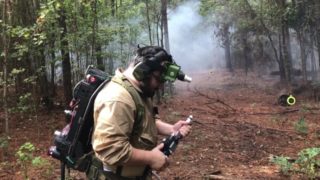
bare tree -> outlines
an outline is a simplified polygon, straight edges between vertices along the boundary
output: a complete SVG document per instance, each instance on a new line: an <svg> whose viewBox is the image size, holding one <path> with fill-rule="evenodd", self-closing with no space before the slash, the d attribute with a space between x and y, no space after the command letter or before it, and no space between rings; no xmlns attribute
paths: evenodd
<svg viewBox="0 0 320 180"><path fill-rule="evenodd" d="M98 18L97 5L98 1L96 0L94 0L92 3L93 18L92 31L93 31L92 38L92 59L94 54L96 56L96 60L97 66L99 69L104 70L103 59L101 53L102 55L102 49L101 44L99 40L98 28L99 28L98 24Z"/></svg>
<svg viewBox="0 0 320 180"><path fill-rule="evenodd" d="M168 4L167 0L161 0L161 10L162 24L164 39L164 48L168 51L166 52L170 53L169 34L168 30L168 26L167 9L167 4Z"/></svg>
<svg viewBox="0 0 320 180"><path fill-rule="evenodd" d="M65 103L67 105L69 103L72 98L72 93L71 74L71 67L70 60L69 47L69 43L66 37L67 33L67 29L66 18L65 10L63 5L59 11L59 24L62 30L60 35L61 47L62 62L63 80L64 91Z"/></svg>
<svg viewBox="0 0 320 180"><path fill-rule="evenodd" d="M8 101L7 97L8 87L8 77L7 66L9 54L10 44L11 39L9 34L7 34L5 25L2 29L2 33L3 39L2 38L4 52L3 65L3 77L4 81L3 90L3 106L5 114L5 133L8 134L9 134L9 125L8 106ZM5 0L3 4L3 12L2 16L3 24L6 25L10 25L12 20L11 13L11 0Z"/></svg>
<svg viewBox="0 0 320 180"><path fill-rule="evenodd" d="M149 7L149 0L145 0L146 10L147 25L148 27L149 41L151 46L153 44L152 39L151 24L150 20Z"/></svg>
<svg viewBox="0 0 320 180"><path fill-rule="evenodd" d="M230 51L231 46L230 33L229 31L230 25L226 23L225 22L222 26L222 30L221 31L223 39L223 44L225 52L225 57L226 65L227 69L231 72L233 71L233 69L231 61L231 49Z"/></svg>

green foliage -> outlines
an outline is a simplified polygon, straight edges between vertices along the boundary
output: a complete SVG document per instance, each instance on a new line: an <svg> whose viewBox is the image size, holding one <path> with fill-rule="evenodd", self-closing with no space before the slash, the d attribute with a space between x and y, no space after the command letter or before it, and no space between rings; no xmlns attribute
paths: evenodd
<svg viewBox="0 0 320 180"><path fill-rule="evenodd" d="M290 157L280 156L275 156L271 157L270 161L275 164L279 166L280 167L280 171L284 174L287 175L290 173L288 172L292 170L292 167L293 169L292 163L289 162Z"/></svg>
<svg viewBox="0 0 320 180"><path fill-rule="evenodd" d="M41 170L41 174L39 175L45 179L50 179L52 176L54 171L54 167L50 163L49 161L43 158L38 156L39 157L35 157L32 161L32 166Z"/></svg>
<svg viewBox="0 0 320 180"><path fill-rule="evenodd" d="M320 167L320 161L319 157L320 152L320 148L307 148L309 149L305 149L299 152L298 157L298 158L295 162L298 166L298 170L303 173L307 175L308 177L313 179L314 178L318 175L319 175L318 169L316 169Z"/></svg>
<svg viewBox="0 0 320 180"><path fill-rule="evenodd" d="M29 92L25 94L20 96L17 105L14 107L9 109L10 112L16 113L16 112L20 113L21 117L25 114L31 115L32 112L34 112L35 106L32 102L32 94Z"/></svg>
<svg viewBox="0 0 320 180"><path fill-rule="evenodd" d="M40 172L40 176L44 178L44 179L48 179L52 178L53 171L53 167L48 160L38 156L36 157L34 156L34 152L36 149L35 147L32 143L28 142L27 142L22 145L21 145L16 153L17 161L20 166L21 166L24 176L25 179L29 179L28 175L30 168L35 168L40 169L41 173Z"/></svg>
<svg viewBox="0 0 320 180"><path fill-rule="evenodd" d="M0 149L4 149L9 147L9 143L10 137L8 136L2 136L4 137L0 137Z"/></svg>
<svg viewBox="0 0 320 180"><path fill-rule="evenodd" d="M32 107L30 106L31 102L30 104L31 100L31 93L26 93L26 94L19 97L19 102L17 107L19 112L28 112L30 111Z"/></svg>
<svg viewBox="0 0 320 180"><path fill-rule="evenodd" d="M40 157L35 157L32 161L32 165L36 167L41 167L48 164L48 161Z"/></svg>
<svg viewBox="0 0 320 180"><path fill-rule="evenodd" d="M0 139L0 153L1 151L0 157L1 157L0 161L3 160L5 160L3 159L7 156L8 152L8 149L10 141L10 137L8 136L1 136Z"/></svg>
<svg viewBox="0 0 320 180"><path fill-rule="evenodd" d="M10 76L15 77L19 75L20 74L25 72L25 68L13 68L10 74Z"/></svg>
<svg viewBox="0 0 320 180"><path fill-rule="evenodd" d="M29 84L35 84L36 82L37 76L30 76L26 78L23 80L24 83Z"/></svg>
<svg viewBox="0 0 320 180"><path fill-rule="evenodd" d="M35 148L33 144L29 142L24 143L21 147L20 145L20 147L16 154L18 158L18 162L21 163L27 162L32 160L33 156L33 151L34 153Z"/></svg>
<svg viewBox="0 0 320 180"><path fill-rule="evenodd" d="M46 39L46 34L43 32L39 32L39 30L40 26L36 24L35 25L27 27L25 27L17 26L9 29L11 37L15 38L20 40L15 42L14 43L13 49L16 50L12 53L11 58L14 58L18 60L22 60L26 54L31 53L38 53L36 49L34 48L38 48L41 44L42 45Z"/></svg>
<svg viewBox="0 0 320 180"><path fill-rule="evenodd" d="M305 174L308 178L313 179L319 175L320 159L320 148L308 148L302 150L298 153L298 157L295 161L289 162L290 158L289 157L279 156L275 156L270 159L271 162L279 166L282 173L287 174L285 175L290 175L297 172Z"/></svg>
<svg viewBox="0 0 320 180"><path fill-rule="evenodd" d="M294 125L295 130L299 133L305 135L309 134L308 133L308 126L306 122L305 123L305 118L303 117L301 117Z"/></svg>
<svg viewBox="0 0 320 180"><path fill-rule="evenodd" d="M21 166L24 176L25 179L28 179L28 173L29 167L31 164L34 157L33 158L33 154L35 150L35 149L34 145L29 142L27 142L23 144L16 153L17 159L18 164Z"/></svg>

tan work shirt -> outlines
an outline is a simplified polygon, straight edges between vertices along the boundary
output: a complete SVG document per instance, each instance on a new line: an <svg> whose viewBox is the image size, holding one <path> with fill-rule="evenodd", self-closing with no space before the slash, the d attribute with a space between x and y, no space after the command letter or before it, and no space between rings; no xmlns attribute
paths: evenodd
<svg viewBox="0 0 320 180"><path fill-rule="evenodd" d="M109 169L115 171L118 165L122 165L128 161L132 152L132 146L139 149L152 150L157 144L157 130L153 112L153 106L151 98L142 98L143 105L145 108L144 118L142 119L141 126L142 124L141 130L137 137L131 137L133 129L134 119L135 121L136 106L134 101L130 94L125 88L118 84L111 81L103 88L95 99L94 108L94 131L92 139L92 143L95 154L103 163ZM145 166L123 166L122 173L123 176L142 176ZM124 76L118 73L116 76Z"/></svg>

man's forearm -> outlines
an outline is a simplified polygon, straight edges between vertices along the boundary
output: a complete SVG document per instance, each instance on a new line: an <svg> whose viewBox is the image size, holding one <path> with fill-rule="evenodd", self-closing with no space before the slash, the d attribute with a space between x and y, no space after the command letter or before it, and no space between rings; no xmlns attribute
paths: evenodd
<svg viewBox="0 0 320 180"><path fill-rule="evenodd" d="M159 119L160 120L156 120L156 124L158 132L163 135L171 135L173 132L173 125L169 124L164 122Z"/></svg>
<svg viewBox="0 0 320 180"><path fill-rule="evenodd" d="M159 170L165 166L167 166L168 165L167 156L164 155L162 151L159 151L163 148L163 144L161 144L159 145L150 151L142 150L134 148L132 150L132 154L131 152L130 159L123 165L146 165L152 168L152 169Z"/></svg>
<svg viewBox="0 0 320 180"><path fill-rule="evenodd" d="M131 155L129 159L125 164L126 165L150 165L152 161L152 153L153 152L144 150L133 148L132 149Z"/></svg>

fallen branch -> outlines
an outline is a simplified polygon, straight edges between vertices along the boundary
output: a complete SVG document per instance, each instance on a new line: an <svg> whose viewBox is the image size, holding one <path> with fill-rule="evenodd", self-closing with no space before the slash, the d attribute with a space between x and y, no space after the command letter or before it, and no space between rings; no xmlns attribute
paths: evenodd
<svg viewBox="0 0 320 180"><path fill-rule="evenodd" d="M244 121L241 122L237 120L227 122L225 120L224 122L220 121L224 126L231 126L238 127L240 123L241 124L248 127L248 129L263 130L269 131L270 132L274 134L275 133L279 133L286 134L284 135L291 137L289 138L294 138L289 134L296 134L296 132L291 130L276 129L276 128L263 127L256 124L250 122ZM249 127L250 126L252 127Z"/></svg>
<svg viewBox="0 0 320 180"><path fill-rule="evenodd" d="M207 178L213 180L230 180L234 178L230 178L219 175L208 175L204 178Z"/></svg>
<svg viewBox="0 0 320 180"><path fill-rule="evenodd" d="M300 110L301 109L295 109L291 110L276 112L261 112L253 113L249 113L243 112L247 115L273 115L282 114L286 114L296 112Z"/></svg>
<svg viewBox="0 0 320 180"><path fill-rule="evenodd" d="M210 97L210 96L205 94L201 92L196 88L195 87L193 93L194 93L201 96L206 97L206 98L214 101L214 102L222 104L223 106L228 108L229 109L233 111L237 111L237 110L226 103L220 99L218 98Z"/></svg>

